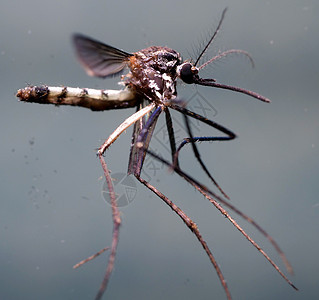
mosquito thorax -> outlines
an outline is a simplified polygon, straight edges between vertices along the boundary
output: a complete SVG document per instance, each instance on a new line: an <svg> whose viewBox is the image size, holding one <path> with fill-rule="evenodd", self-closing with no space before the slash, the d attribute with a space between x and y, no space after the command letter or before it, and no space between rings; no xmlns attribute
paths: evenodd
<svg viewBox="0 0 319 300"><path fill-rule="evenodd" d="M147 48L140 51L134 53L133 57L130 58L130 69L134 72L133 68L146 69L144 70L150 69L154 69L162 74L164 73L168 74L175 73L176 66L181 63L181 58L179 53L174 50L167 47L153 46Z"/></svg>
<svg viewBox="0 0 319 300"><path fill-rule="evenodd" d="M186 62L177 67L177 76L184 82L188 84L191 84L195 82L195 77L198 73L198 68L195 67L195 66L188 62Z"/></svg>
<svg viewBox="0 0 319 300"><path fill-rule="evenodd" d="M177 67L182 62L180 54L174 50L167 47L152 46L134 53L129 59L129 63L130 73L126 82L126 84L132 87L152 101L157 100L171 99L176 97L176 79L177 75L176 73Z"/></svg>

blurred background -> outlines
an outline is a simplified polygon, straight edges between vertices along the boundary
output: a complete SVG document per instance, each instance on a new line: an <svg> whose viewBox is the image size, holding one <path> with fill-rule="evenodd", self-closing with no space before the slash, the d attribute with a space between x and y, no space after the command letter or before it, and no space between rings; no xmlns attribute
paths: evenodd
<svg viewBox="0 0 319 300"><path fill-rule="evenodd" d="M73 265L111 243L112 226L111 209L102 196L102 170L94 151L124 119L133 113L134 109L103 112L93 112L86 109L22 103L15 97L16 90L28 84L118 89L118 78L104 80L88 77L76 60L70 39L74 32L83 33L131 53L152 45L168 46L180 52L185 59L193 58L217 26L223 9L229 7L220 32L206 57L211 57L219 51L233 48L246 50L253 56L256 66L251 68L248 59L239 55L230 56L205 69L201 76L256 91L270 98L273 103L267 104L241 94L205 87L178 86L180 98L190 101L191 109L203 114L201 106L207 107L207 116L234 131L239 137L232 142L201 143L199 147L203 159L219 183L229 195L233 204L253 218L275 238L294 267L295 275L289 277L301 291L295 292L234 227L205 199L188 184L156 161L149 160L145 166L145 176L188 214L197 224L223 271L234 299L315 299L319 292L318 228L319 222L319 104L318 97L319 75L318 35L319 29L319 1L248 1L108 1L104 0L82 1L11 0L2 6L0 14L0 67L1 81L0 138L1 142L0 171L0 299L93 299L103 277L108 256L104 254L77 270L72 269ZM121 207L122 224L116 264L105 299L227 299L216 273L199 243L179 218L154 195L135 181L121 181L116 188L119 194L131 192L130 203ZM107 151L106 160L115 177L121 180L126 172L132 128ZM189 146L181 155L181 166L197 179L213 188L198 165ZM241 218L233 214L235 218L284 271L284 266L267 240ZM152 149L170 158L160 120L153 140ZM173 114L177 135L183 138L181 115ZM197 135L219 134L208 128L193 126Z"/></svg>

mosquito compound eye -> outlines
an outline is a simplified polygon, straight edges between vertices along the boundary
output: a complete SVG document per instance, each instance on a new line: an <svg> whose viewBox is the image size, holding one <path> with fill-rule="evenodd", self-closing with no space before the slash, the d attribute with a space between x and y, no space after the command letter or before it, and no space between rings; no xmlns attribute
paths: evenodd
<svg viewBox="0 0 319 300"><path fill-rule="evenodd" d="M185 83L189 84L194 83L194 74L195 76L198 72L197 68L192 65L193 64L188 63L184 63L184 64L180 66L179 72L179 76Z"/></svg>

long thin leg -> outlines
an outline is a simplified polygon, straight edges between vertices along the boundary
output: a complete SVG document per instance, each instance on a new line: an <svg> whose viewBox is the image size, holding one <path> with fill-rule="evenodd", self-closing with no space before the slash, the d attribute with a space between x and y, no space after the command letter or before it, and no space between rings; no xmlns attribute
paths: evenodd
<svg viewBox="0 0 319 300"><path fill-rule="evenodd" d="M145 157L146 151L148 148L150 138L149 135L150 128L153 128L162 109L164 110L166 117L166 123L171 147L172 159L175 166L178 166L178 154L175 155L176 149L175 137L172 122L171 116L167 107L158 107L153 113L149 119L147 123L141 131L137 139L136 147L140 147L140 152L144 153L139 155L140 159ZM229 198L226 194L211 175L205 165L201 159L198 149L194 142L188 120L185 113L183 115L186 121L187 129L190 138L186 139L192 143L192 147L195 155L200 164L206 173L213 182L228 200ZM223 140L233 139L236 135L230 131L222 126L218 125L225 132L229 135L225 137L207 137L208 139L213 140L223 138ZM210 124L213 122L201 116L189 111L185 110L189 113L194 117L201 120L203 119ZM142 163L138 163L134 173L140 175L142 167ZM182 149L180 145L179 150Z"/></svg>
<svg viewBox="0 0 319 300"><path fill-rule="evenodd" d="M205 186L200 183L177 167L174 167L174 171L192 185L210 201L230 222L235 226L254 247L262 254L275 269L285 280L289 284L295 289L298 290L298 289L283 273L279 268L254 240L242 229L239 225L228 213L215 199L232 209L241 216L254 226L260 231L260 226L254 221L249 217L241 212L236 208L232 205L231 205L226 201L214 193ZM170 163L149 150L146 152L158 160L159 160L170 167L173 167ZM267 239L269 235L263 230L261 233L266 234ZM291 268L289 262L287 269ZM278 246L274 248L278 249ZM285 259L285 264L287 261Z"/></svg>
<svg viewBox="0 0 319 300"><path fill-rule="evenodd" d="M166 118L166 124L168 132L171 149L173 163L178 166L178 153L176 155L176 145L174 132L172 122L171 116L167 107L158 107L152 114L147 123L141 131L137 139L135 136L133 137L134 141L137 140L137 143L132 147L140 147L140 151L139 160L142 161L135 166L135 171L140 175L142 167L142 162L144 159L146 153L145 149L147 149L150 141L150 129L154 127L158 117L162 109L164 110ZM199 152L196 146L192 141L193 139L188 121L186 120L188 128L188 132L191 137L187 139L187 142L192 142L193 148L194 153L197 159L204 170L209 177L227 199L229 198L209 172L202 160L201 160ZM228 136L224 137L206 137L211 140L221 139L226 140L234 138L235 134L220 125L218 126L224 130L222 131L228 133ZM197 117L202 119L206 119L205 118L192 112L192 117ZM178 152L180 150L182 146L180 146ZM203 137L197 138L202 139ZM210 121L207 119L208 123ZM138 143L141 143L139 146ZM141 145L144 145L143 148ZM128 164L131 165L131 162ZM180 145L184 145L183 143ZM131 153L133 152L131 149Z"/></svg>
<svg viewBox="0 0 319 300"><path fill-rule="evenodd" d="M184 116L187 115L203 122L223 132L229 136L222 137L194 137L185 139L180 145L177 150L176 155L178 155L180 150L188 143L191 143L196 146L194 142L201 141L213 141L230 140L236 137L235 134L230 131L226 128L214 122L184 108L179 106L173 105L172 108L177 110L181 112ZM234 211L250 223L262 233L270 242L276 250L285 264L287 271L291 274L293 274L293 269L291 265L287 259L285 255L278 245L270 235L260 226L250 218L245 215L236 208L229 203L225 203L228 207ZM185 117L186 126L190 127L187 125L188 121ZM217 195L211 195L214 197ZM188 133L191 135L191 132ZM206 174L209 176L211 175ZM229 134L232 133L232 135Z"/></svg>
<svg viewBox="0 0 319 300"><path fill-rule="evenodd" d="M183 115L185 120L186 127L190 138L190 140L194 154L203 169L207 175L219 190L228 200L230 199L228 195L227 195L216 181L212 176L204 163L201 158L199 151L195 142L193 138L191 137L193 137L188 119L187 115Z"/></svg>
<svg viewBox="0 0 319 300"><path fill-rule="evenodd" d="M106 247L102 249L96 253L85 259L81 261L75 265L74 264L73 269L75 269L90 261L94 259L103 253L111 247Z"/></svg>
<svg viewBox="0 0 319 300"><path fill-rule="evenodd" d="M176 110L182 114L187 115L208 125L225 134L226 134L226 136L206 137L193 137L194 142L199 141L228 141L233 139L236 138L236 134L230 130L223 126L217 123L198 114L178 105L171 103L170 106L172 109ZM191 138L186 138L179 146L177 152L176 150L177 154L185 144L193 142Z"/></svg>
<svg viewBox="0 0 319 300"><path fill-rule="evenodd" d="M171 107L176 110L183 114L185 121L189 137L183 140L183 141L179 146L176 152L174 162L174 166L178 166L176 164L181 148L187 144L187 143L191 143L194 154L199 163L204 171L214 184L225 197L229 200L229 197L223 190L217 182L210 173L200 156L200 154L196 145L195 142L202 141L225 141L234 139L236 136L234 133L223 126L204 117L200 115L190 111L183 107L173 104ZM210 126L226 134L226 136L212 137L193 137L190 126L188 120L186 116L189 116L200 121L205 123Z"/></svg>
<svg viewBox="0 0 319 300"><path fill-rule="evenodd" d="M217 262L202 236L201 235L196 224L178 207L170 200L153 186L143 179L137 174L134 176L144 185L159 197L178 215L192 232L193 232L204 249L215 269L222 285L225 291L228 300L232 300L230 292L225 279Z"/></svg>
<svg viewBox="0 0 319 300"><path fill-rule="evenodd" d="M106 179L111 200L112 211L113 225L113 234L112 239L111 252L109 257L105 274L102 282L98 292L95 299L100 300L105 292L110 277L113 270L116 253L119 237L119 229L121 222L120 213L117 205L116 198L111 177L104 159L102 154L99 154L99 158L103 169L104 175Z"/></svg>
<svg viewBox="0 0 319 300"><path fill-rule="evenodd" d="M105 151L120 135L124 131L130 126L133 124L145 115L155 108L156 104L152 102L152 103L140 110L135 113L129 117L122 123L118 126L118 127L109 137L98 150L98 155L103 155Z"/></svg>
<svg viewBox="0 0 319 300"><path fill-rule="evenodd" d="M168 108L166 106L164 109L166 120L166 125L168 133L170 143L172 158L172 160L177 167L179 165L178 160L178 156L175 157L176 149L176 144L175 137L172 120L171 115Z"/></svg>
<svg viewBox="0 0 319 300"><path fill-rule="evenodd" d="M165 202L183 221L187 226L195 235L204 249L215 269L223 287L229 300L231 299L231 297L227 284L219 266L218 265L212 253L200 233L197 226L185 213L163 194L153 186L145 180L140 177L141 169L141 164L139 163L134 173L135 177L143 184ZM136 147L140 148L140 157L144 156L147 151L149 143L147 141L147 135L150 127L152 127L156 121L160 113L159 108L157 108L158 112L154 111L152 115L141 131L137 139ZM174 159L175 148L176 150L175 138L171 118L168 109L163 108L166 113L166 121L171 147L172 155ZM146 147L143 146L146 141Z"/></svg>
<svg viewBox="0 0 319 300"><path fill-rule="evenodd" d="M117 205L116 198L111 177L106 163L103 157L105 151L119 136L125 130L140 119L146 114L155 108L155 104L153 102L144 108L138 111L124 121L109 137L98 150L98 155L108 187L109 192L110 194L112 210L113 226L113 232L112 239L111 252L109 257L107 266L104 277L98 292L95 299L100 300L102 297L107 287L114 265L117 247L119 239L119 229L121 221L119 210ZM89 257L87 261L91 260Z"/></svg>

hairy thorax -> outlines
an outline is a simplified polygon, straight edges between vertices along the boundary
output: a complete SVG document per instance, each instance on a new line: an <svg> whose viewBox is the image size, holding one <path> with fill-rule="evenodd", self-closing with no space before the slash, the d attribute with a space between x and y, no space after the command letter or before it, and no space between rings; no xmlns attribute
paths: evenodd
<svg viewBox="0 0 319 300"><path fill-rule="evenodd" d="M129 60L129 64L130 71L125 78L125 84L136 90L148 99L152 101L156 101L161 103L176 98L176 76L177 78L176 69L181 62L181 58L179 53L169 48L165 47L152 46L135 53Z"/></svg>

